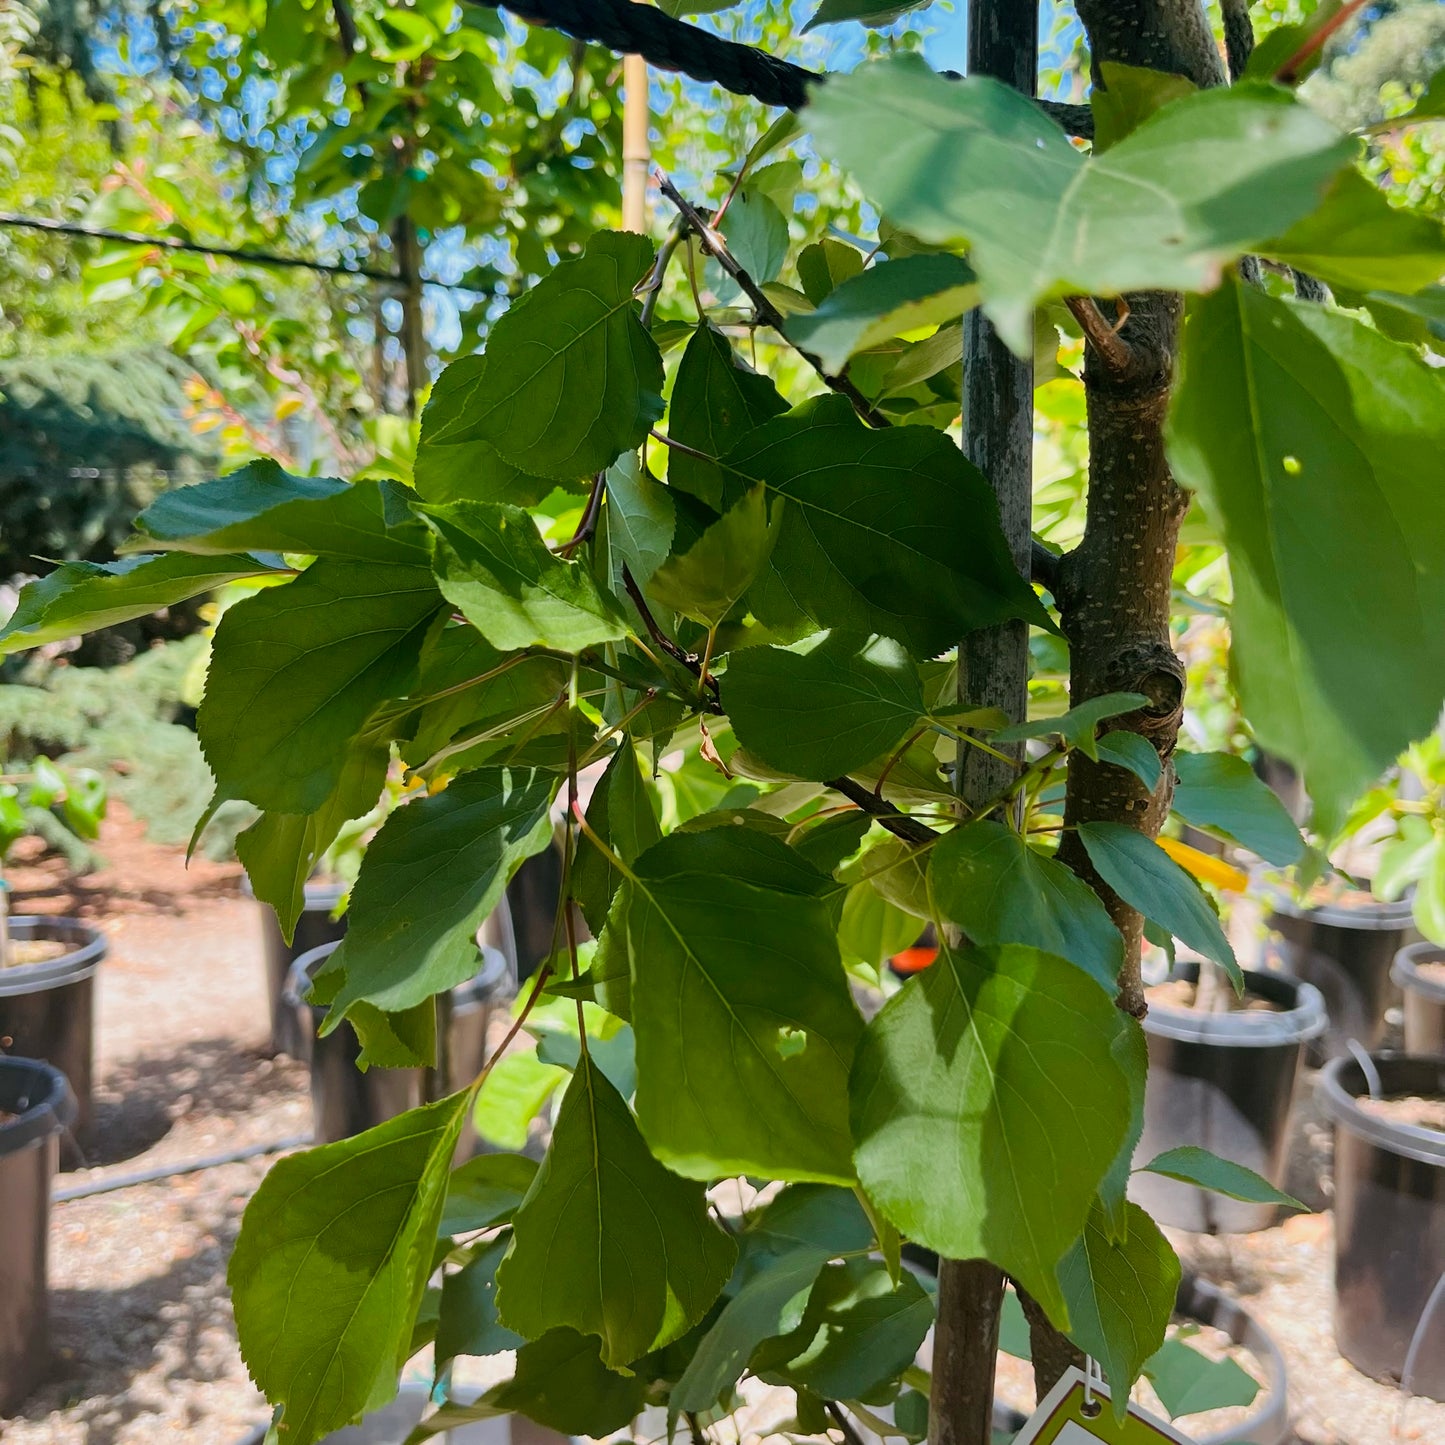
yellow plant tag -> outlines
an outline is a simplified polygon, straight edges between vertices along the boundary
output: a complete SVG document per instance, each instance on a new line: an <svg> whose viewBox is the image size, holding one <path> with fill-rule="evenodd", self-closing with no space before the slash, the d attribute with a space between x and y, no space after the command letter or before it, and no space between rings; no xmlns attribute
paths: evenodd
<svg viewBox="0 0 1445 1445"><path fill-rule="evenodd" d="M1187 1437L1131 1402L1124 1420L1115 1419L1108 1388L1096 1381L1090 1387L1083 1372L1073 1368L1057 1383L1016 1437L1013 1445L1194 1445Z"/></svg>
<svg viewBox="0 0 1445 1445"><path fill-rule="evenodd" d="M1196 878L1228 891L1244 892L1249 882L1248 875L1242 870L1229 864L1222 859L1167 836L1161 836L1156 840L1161 849Z"/></svg>

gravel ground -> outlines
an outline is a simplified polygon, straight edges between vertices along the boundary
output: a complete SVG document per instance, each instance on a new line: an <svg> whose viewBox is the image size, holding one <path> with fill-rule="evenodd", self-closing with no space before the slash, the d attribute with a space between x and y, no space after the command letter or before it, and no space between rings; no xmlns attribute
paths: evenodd
<svg viewBox="0 0 1445 1445"><path fill-rule="evenodd" d="M264 1056L267 1023L257 910L238 893L239 870L198 860L188 873L179 852L145 843L138 827L122 816L108 823L101 845L111 865L76 883L54 862L11 866L17 910L73 913L102 924L112 943L99 986L97 1126L85 1167L62 1176L60 1187L303 1134L311 1123L304 1067ZM223 1279L242 1209L271 1161L259 1159L54 1206L52 1225L52 1334L56 1366L16 1418L0 1421L3 1445L232 1445L267 1413L240 1360ZM1411 1400L1358 1374L1336 1354L1331 1334L1331 1219L1322 1212L1250 1236L1216 1239L1172 1233L1187 1266L1236 1293L1274 1336L1288 1360L1297 1445L1445 1445L1445 1405ZM1289 1189L1319 1209L1328 1206L1329 1133L1306 1091L1296 1122ZM1000 1378L1011 1401L1027 1404L1028 1377L1009 1363Z"/></svg>

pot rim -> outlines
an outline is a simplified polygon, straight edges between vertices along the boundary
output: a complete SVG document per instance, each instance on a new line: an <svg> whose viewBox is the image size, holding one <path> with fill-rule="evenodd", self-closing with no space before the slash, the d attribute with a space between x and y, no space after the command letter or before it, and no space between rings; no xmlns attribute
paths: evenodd
<svg viewBox="0 0 1445 1445"><path fill-rule="evenodd" d="M1445 1133L1407 1124L1396 1124L1359 1108L1358 1098L1368 1087L1363 1068L1352 1055L1344 1055L1329 1062L1321 1073L1319 1084L1320 1096L1325 1111L1335 1124L1387 1151L1419 1162L1445 1167ZM1394 1052L1374 1052L1368 1056L1381 1075L1381 1083L1389 1090L1389 1081L1406 1062L1436 1066L1440 1093L1445 1097L1445 1055L1416 1055Z"/></svg>
<svg viewBox="0 0 1445 1445"><path fill-rule="evenodd" d="M490 945L480 945L481 960L477 971L467 980L452 989L454 1006L466 1006L496 995L510 977L510 966L506 957L500 950ZM294 1008L306 1007L319 1016L326 1014L327 1006L308 1003L305 995L310 986L312 972L328 959L342 941L335 940L320 945L298 956L289 969L282 997L287 1005Z"/></svg>
<svg viewBox="0 0 1445 1445"><path fill-rule="evenodd" d="M1233 1012L1216 1014L1151 1005L1142 1023L1146 1033L1184 1042L1233 1047L1276 1047L1307 1042L1324 1034L1329 1021L1323 997L1315 986L1281 973L1245 970L1246 991L1251 983L1266 983L1270 987L1256 992L1267 998L1280 991L1295 993L1295 1005L1280 1012ZM1169 978L1198 978L1198 964L1181 962L1169 973Z"/></svg>
<svg viewBox="0 0 1445 1445"><path fill-rule="evenodd" d="M1404 947L1396 953L1391 970L1391 980L1403 989L1438 1003L1445 1004L1445 982L1437 983L1423 976L1418 969L1421 962L1437 962L1445 964L1445 947L1428 941L1422 941Z"/></svg>
<svg viewBox="0 0 1445 1445"><path fill-rule="evenodd" d="M24 1104L17 1118L0 1125L0 1157L13 1154L72 1125L77 1115L77 1103L66 1076L52 1065L40 1060L0 1056L0 1105L13 1112L16 1104ZM37 1087L45 1090L37 1100L33 1092Z"/></svg>
<svg viewBox="0 0 1445 1445"><path fill-rule="evenodd" d="M14 915L9 918L9 932L13 940L28 941L49 939L78 946L58 958L36 963L0 968L0 997L42 992L90 977L106 957L108 946L103 932L78 919L61 916L37 915Z"/></svg>
<svg viewBox="0 0 1445 1445"><path fill-rule="evenodd" d="M313 875L306 880L303 886L303 912L332 911L351 885L339 878L321 877ZM240 886L242 894L265 907L272 906L257 898L248 876L242 872Z"/></svg>
<svg viewBox="0 0 1445 1445"><path fill-rule="evenodd" d="M1266 884L1263 891L1270 912L1291 918L1308 920L1328 926L1365 932L1379 932L1410 926L1413 918L1413 903L1409 896L1389 902L1373 899L1368 903L1350 907L1330 902L1312 906L1296 900L1285 890L1276 885Z"/></svg>

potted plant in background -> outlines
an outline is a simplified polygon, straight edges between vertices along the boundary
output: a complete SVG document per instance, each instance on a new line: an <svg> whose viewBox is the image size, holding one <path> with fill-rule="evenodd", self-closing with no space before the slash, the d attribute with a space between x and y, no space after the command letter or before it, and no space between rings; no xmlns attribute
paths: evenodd
<svg viewBox="0 0 1445 1445"><path fill-rule="evenodd" d="M1270 888L1268 957L1292 975L1314 983L1324 995L1332 1023L1323 1050L1332 1057L1344 1052L1350 1039L1371 1050L1383 1043L1388 1009L1400 1001L1391 965L1417 929L1428 938L1445 938L1445 753L1438 734L1410 747L1392 772L1357 802L1327 852L1342 865L1339 875L1317 884L1298 902L1279 889Z"/></svg>
<svg viewBox="0 0 1445 1445"><path fill-rule="evenodd" d="M61 1070L76 1097L75 1134L83 1141L91 1116L94 1033L94 976L107 951L101 932L76 918L8 914L9 887L0 887L0 1049L18 1058L42 1060ZM64 770L45 758L36 758L26 771L8 774L0 785L0 864L21 838L34 835L47 839L95 840L105 811L106 794L99 776L84 770Z"/></svg>
<svg viewBox="0 0 1445 1445"><path fill-rule="evenodd" d="M1182 913L1174 933L1191 952L1146 992L1150 1009L1143 1022L1150 1061L1143 1130L1134 1158L1142 1164L1176 1150L1203 1149L1257 1173L1277 1189L1284 1182L1290 1117L1306 1043L1325 1031L1325 1003L1312 985L1274 973L1239 968L1209 901L1203 894L1197 899L1179 898ZM1293 867L1306 857L1306 844L1285 807L1243 758L1226 753L1180 752L1172 760L1177 778L1171 806L1176 820L1202 837L1224 843L1280 867ZM1231 1197L1157 1170L1134 1175L1130 1194L1161 1221L1202 1233L1247 1232L1270 1227L1277 1215L1278 1197ZM1164 837L1159 845L1196 878L1229 893L1242 893L1249 874L1209 852ZM1154 941L1170 952L1171 936L1154 930Z"/></svg>
<svg viewBox="0 0 1445 1445"><path fill-rule="evenodd" d="M32 1059L0 1057L0 1221L0 1377L0 1417L7 1415L31 1391L47 1362L47 1250L51 1183L59 1165L59 1136L76 1121L76 1101L63 1074L51 1065Z"/></svg>

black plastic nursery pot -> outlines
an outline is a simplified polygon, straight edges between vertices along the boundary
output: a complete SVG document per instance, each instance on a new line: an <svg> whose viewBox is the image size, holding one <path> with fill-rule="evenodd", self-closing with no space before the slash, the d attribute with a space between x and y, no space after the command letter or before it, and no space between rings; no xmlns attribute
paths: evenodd
<svg viewBox="0 0 1445 1445"><path fill-rule="evenodd" d="M1398 1000L1390 975L1393 958L1413 935L1412 909L1408 899L1391 903L1328 904L1308 908L1280 894L1270 898L1268 959L1293 976L1312 984L1323 994L1330 1025L1313 1055L1319 1060L1346 1055L1351 1039L1370 1049L1378 1046L1383 1036L1386 1010Z"/></svg>
<svg viewBox="0 0 1445 1445"><path fill-rule="evenodd" d="M91 1121L94 1038L94 974L108 952L104 937L95 929L75 919L19 915L9 918L9 936L14 943L48 941L63 944L67 951L55 959L0 969L0 1051L18 1058L41 1060L56 1067L68 1081L78 1106L74 1119L76 1135L83 1139Z"/></svg>
<svg viewBox="0 0 1445 1445"><path fill-rule="evenodd" d="M42 1378L48 1361L47 1250L51 1182L59 1167L59 1136L75 1119L77 1103L62 1072L42 1061L0 1056L0 1417L8 1415Z"/></svg>
<svg viewBox="0 0 1445 1445"><path fill-rule="evenodd" d="M346 885L339 881L311 879L305 883L303 910L298 918L292 942L287 943L274 910L269 903L258 903L262 919L263 945L267 978L272 1050L301 1058L305 1058L310 1036L299 1027L295 1011L284 1004L283 997L291 968L297 958L321 946L338 942L345 934L347 918L331 916L344 894ZM249 883L244 883L245 891L250 892Z"/></svg>
<svg viewBox="0 0 1445 1445"><path fill-rule="evenodd" d="M360 1046L353 1029L344 1025L325 1037L317 1036L327 1008L304 1002L311 978L338 945L332 941L299 957L292 966L285 995L286 1006L296 1015L298 1032L310 1036L310 1074L315 1141L319 1144L348 1138L425 1102L425 1071L421 1069L357 1068ZM478 1073L485 1060L488 1024L495 1008L504 1007L516 992L515 970L501 950L484 945L477 974L451 991L451 1025L446 1056L449 1062L448 1092L464 1087Z"/></svg>
<svg viewBox="0 0 1445 1445"><path fill-rule="evenodd" d="M1361 1372L1378 1379L1400 1383L1412 1393L1445 1402L1445 1132L1390 1120L1365 1111L1358 1101L1371 1091L1365 1068L1355 1058L1343 1057L1328 1064L1320 1083L1322 1102L1335 1123L1335 1339L1342 1355ZM1380 1053L1371 1057L1381 1097L1445 1098L1445 1057Z"/></svg>
<svg viewBox="0 0 1445 1445"><path fill-rule="evenodd" d="M1277 974L1246 972L1246 995L1278 1005L1278 1011L1234 1011L1221 1014L1152 1004L1144 1022L1149 1060L1142 1136L1134 1157L1141 1166L1168 1149L1196 1145L1250 1168L1278 1187L1284 1179L1290 1110L1306 1044L1326 1029L1325 1003L1313 986ZM1267 1228L1274 1222L1276 1207L1235 1201L1159 1175L1142 1173L1132 1176L1130 1195L1160 1222L1201 1233L1243 1233ZM1198 965L1181 963L1170 977L1198 981Z"/></svg>
<svg viewBox="0 0 1445 1445"><path fill-rule="evenodd" d="M1445 1055L1445 948L1428 942L1421 942L1404 947L1396 956L1391 971L1392 980L1402 990L1405 1051L1410 1054Z"/></svg>

